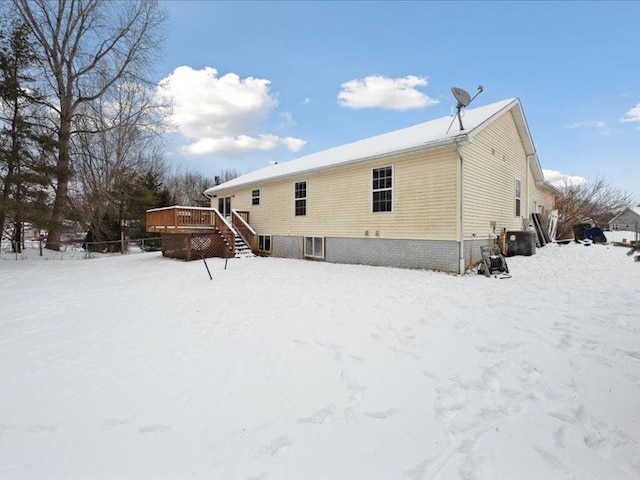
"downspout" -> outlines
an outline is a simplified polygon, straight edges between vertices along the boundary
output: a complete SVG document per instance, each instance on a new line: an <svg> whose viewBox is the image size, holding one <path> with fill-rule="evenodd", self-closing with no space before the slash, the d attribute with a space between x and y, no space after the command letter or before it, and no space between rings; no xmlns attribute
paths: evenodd
<svg viewBox="0 0 640 480"><path fill-rule="evenodd" d="M530 216L530 191L529 187L530 181L529 176L530 178L530 160L531 154L526 154L526 177L527 181L526 190L526 194L527 206L525 211L527 220L527 226ZM523 223L523 230L525 226Z"/></svg>
<svg viewBox="0 0 640 480"><path fill-rule="evenodd" d="M464 182L463 157L460 150L459 140L466 139L466 136L456 137L455 141L456 151L458 156L459 162L459 221L459 256L458 263L459 275L463 275L465 271L464 248L464 225L463 221L464 193Z"/></svg>

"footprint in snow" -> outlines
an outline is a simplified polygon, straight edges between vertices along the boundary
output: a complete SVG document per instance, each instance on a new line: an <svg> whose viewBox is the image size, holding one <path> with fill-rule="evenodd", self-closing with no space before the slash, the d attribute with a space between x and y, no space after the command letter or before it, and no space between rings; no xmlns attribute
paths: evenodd
<svg viewBox="0 0 640 480"><path fill-rule="evenodd" d="M548 415L567 423L576 423L577 419L576 419L575 415L566 414L561 412L548 412Z"/></svg>
<svg viewBox="0 0 640 480"><path fill-rule="evenodd" d="M627 355L633 358L640 360L640 351L626 351Z"/></svg>
<svg viewBox="0 0 640 480"><path fill-rule="evenodd" d="M292 443L288 436L282 436L275 439L267 446L262 449L262 453L267 454L271 456L274 456L286 450Z"/></svg>
<svg viewBox="0 0 640 480"><path fill-rule="evenodd" d="M566 426L563 425L554 432L553 434L555 441L556 446L560 448L566 448L568 437Z"/></svg>
<svg viewBox="0 0 640 480"><path fill-rule="evenodd" d="M31 433L39 433L41 432L52 433L59 429L60 425L62 424L52 424L48 425L46 424L43 424L39 425L32 425L28 427L27 431Z"/></svg>
<svg viewBox="0 0 640 480"><path fill-rule="evenodd" d="M298 423L305 423L320 424L325 423L331 420L333 416L335 409L332 405L317 412L311 416L298 419Z"/></svg>
<svg viewBox="0 0 640 480"><path fill-rule="evenodd" d="M549 452L541 448L534 446L534 448L537 452L547 463L553 467L558 471L566 475L570 474L571 470L565 465L560 461L561 460Z"/></svg>
<svg viewBox="0 0 640 480"><path fill-rule="evenodd" d="M399 414L399 410L395 408L390 408L386 410L381 412L365 412L364 414L372 418L381 419L385 419L392 416Z"/></svg>
<svg viewBox="0 0 640 480"><path fill-rule="evenodd" d="M151 425L139 428L138 431L141 433L163 433L171 429L172 427L171 425L155 424L156 425Z"/></svg>
<svg viewBox="0 0 640 480"><path fill-rule="evenodd" d="M4 432L15 431L16 429L16 427L12 425L6 424L0 424L0 434L3 434Z"/></svg>
<svg viewBox="0 0 640 480"><path fill-rule="evenodd" d="M108 427L113 427L126 425L131 423L134 420L131 418L118 419L116 418L108 418L110 419L105 419L104 425Z"/></svg>
<svg viewBox="0 0 640 480"><path fill-rule="evenodd" d="M244 480L266 480L268 477L266 471L258 476L253 477L248 477Z"/></svg>

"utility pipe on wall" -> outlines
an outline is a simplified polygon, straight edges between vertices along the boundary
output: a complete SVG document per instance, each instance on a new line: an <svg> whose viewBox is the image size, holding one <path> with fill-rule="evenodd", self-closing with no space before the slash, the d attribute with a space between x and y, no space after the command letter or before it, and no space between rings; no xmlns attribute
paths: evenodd
<svg viewBox="0 0 640 480"><path fill-rule="evenodd" d="M463 141L466 140L466 134L465 136L456 137L455 144L459 162L459 235L459 267L458 267L460 275L464 274L465 270L464 249L464 225L463 221L464 193L464 170L463 157L460 150L459 141Z"/></svg>
<svg viewBox="0 0 640 480"><path fill-rule="evenodd" d="M530 216L530 192L529 188L530 180L530 154L527 154L526 157L526 197L527 205L525 210L525 214L527 219L527 223ZM523 230L527 228L525 226L523 223Z"/></svg>

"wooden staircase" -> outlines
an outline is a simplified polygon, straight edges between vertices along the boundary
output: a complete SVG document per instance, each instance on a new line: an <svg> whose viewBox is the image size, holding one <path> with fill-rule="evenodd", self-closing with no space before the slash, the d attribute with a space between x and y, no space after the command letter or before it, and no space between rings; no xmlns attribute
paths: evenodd
<svg viewBox="0 0 640 480"><path fill-rule="evenodd" d="M251 249L240 235L235 231L235 258L247 258L256 256L251 250Z"/></svg>
<svg viewBox="0 0 640 480"><path fill-rule="evenodd" d="M249 224L249 212L233 210L231 216L227 219L222 216L218 210L213 208L181 206L176 206L151 209L146 212L146 232L161 233L163 240L163 255L190 260L200 255L242 258L249 257L255 257L258 249L258 238L256 232Z"/></svg>

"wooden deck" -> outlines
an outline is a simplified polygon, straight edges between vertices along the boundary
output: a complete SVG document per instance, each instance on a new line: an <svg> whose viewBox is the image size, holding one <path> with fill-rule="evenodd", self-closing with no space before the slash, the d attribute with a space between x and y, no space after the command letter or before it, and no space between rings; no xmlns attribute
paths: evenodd
<svg viewBox="0 0 640 480"><path fill-rule="evenodd" d="M254 253L257 252L258 244L257 234L249 224L249 212L233 210L231 220L233 226L214 208L179 206L173 206L148 210L146 214L146 231L151 233L170 234L178 234L217 233L222 237L232 251L235 251L235 231L241 236Z"/></svg>

